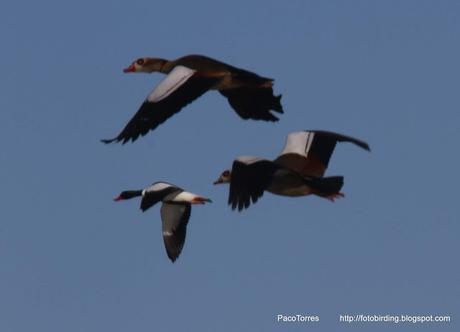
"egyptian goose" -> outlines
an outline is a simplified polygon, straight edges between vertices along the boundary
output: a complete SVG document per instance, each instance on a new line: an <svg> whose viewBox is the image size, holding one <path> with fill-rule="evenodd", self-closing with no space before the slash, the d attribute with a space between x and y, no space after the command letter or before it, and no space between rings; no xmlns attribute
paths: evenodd
<svg viewBox="0 0 460 332"><path fill-rule="evenodd" d="M145 211L160 201L163 201L160 212L162 221L162 231L164 243L168 257L173 262L177 259L181 252L185 241L187 225L190 217L192 204L205 204L205 202L212 202L210 199L188 192L174 185L164 182L157 182L142 190L135 190L123 191L113 200L117 201L130 199L136 197L142 197L140 208L143 212Z"/></svg>
<svg viewBox="0 0 460 332"><path fill-rule="evenodd" d="M337 198L345 196L340 191L343 185L343 176L323 177L329 161L337 142L351 142L366 150L370 151L369 145L361 140L331 132L316 131L308 131L294 132L289 134L284 148L279 156L273 161L268 160L257 157L249 157L245 156L237 158L233 163L232 170L225 170L213 184L230 183L228 203L234 211L237 207L239 211L250 206L251 200L254 204L262 196L264 191L268 191L274 194L285 196L303 196L313 194L333 201Z"/></svg>
<svg viewBox="0 0 460 332"><path fill-rule="evenodd" d="M272 89L273 79L263 77L249 71L237 68L211 58L199 55L188 55L172 61L158 58L142 58L138 59L125 69L124 73L137 72L151 73L160 72L168 75L147 97L138 111L116 138L101 140L105 143L118 142L126 143L130 140L135 141L140 135L144 136L193 101L209 90L217 90L228 99L231 106L242 119L249 119L271 121L280 120L270 112L272 110L279 113L284 113L280 101L281 95L275 96Z"/></svg>

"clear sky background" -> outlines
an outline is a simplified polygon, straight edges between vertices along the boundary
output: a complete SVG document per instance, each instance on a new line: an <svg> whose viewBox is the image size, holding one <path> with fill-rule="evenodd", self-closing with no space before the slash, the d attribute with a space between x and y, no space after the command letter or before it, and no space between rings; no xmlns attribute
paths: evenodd
<svg viewBox="0 0 460 332"><path fill-rule="evenodd" d="M225 1L42 1L3 1L0 7L0 35L2 47L0 66L0 328L1 332L108 331L196 331L391 330L458 331L460 304L459 232L460 52L460 3L456 1ZM241 120L219 93L209 92L153 132L133 144L104 146L98 139L116 136L163 75L122 74L122 69L141 56L173 58L192 53L204 54L275 79L275 93L282 93L285 113L277 124ZM333 203L316 197L288 198L268 194L244 213L233 212L227 205L228 186L213 187L212 182L241 154L274 158L282 149L287 133L305 129L323 129L353 135L370 143L371 154L347 143L336 147L327 175L344 175L346 198ZM164 252L158 206L141 214L138 200L115 204L111 199L124 189L139 189L162 179L213 199L214 204L193 207L185 247L179 260L172 265ZM339 314L451 314L451 324L397 325L392 324L354 325L339 322ZM319 314L319 324L283 324L275 322L277 314Z"/></svg>

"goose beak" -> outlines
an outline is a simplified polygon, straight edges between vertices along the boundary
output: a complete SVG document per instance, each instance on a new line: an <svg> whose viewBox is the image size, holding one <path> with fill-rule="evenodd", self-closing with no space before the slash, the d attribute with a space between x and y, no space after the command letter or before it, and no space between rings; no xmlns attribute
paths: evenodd
<svg viewBox="0 0 460 332"><path fill-rule="evenodd" d="M215 181L212 183L215 185L223 183L223 181L221 177L220 177Z"/></svg>
<svg viewBox="0 0 460 332"><path fill-rule="evenodd" d="M124 69L123 70L124 73L128 73L137 71L136 70L136 68L134 64L134 63L132 64L128 67Z"/></svg>
<svg viewBox="0 0 460 332"><path fill-rule="evenodd" d="M116 196L118 197L113 198L113 201L119 201L124 199L120 196Z"/></svg>

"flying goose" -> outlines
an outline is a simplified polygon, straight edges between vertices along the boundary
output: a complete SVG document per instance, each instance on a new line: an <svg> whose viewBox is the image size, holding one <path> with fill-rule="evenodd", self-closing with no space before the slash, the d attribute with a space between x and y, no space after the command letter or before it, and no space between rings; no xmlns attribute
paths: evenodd
<svg viewBox="0 0 460 332"><path fill-rule="evenodd" d="M337 198L345 196L340 191L343 185L343 176L323 177L337 142L351 142L364 149L370 151L369 145L361 140L332 132L316 130L289 133L282 153L273 161L257 157L242 156L233 161L232 170L225 170L213 184L230 183L228 203L234 209L242 210L249 207L251 202L255 204L265 191L284 196L303 196L313 194L333 201Z"/></svg>
<svg viewBox="0 0 460 332"><path fill-rule="evenodd" d="M104 143L134 141L143 136L177 113L184 107L202 95L209 90L217 90L228 99L231 106L242 119L249 119L271 121L280 120L270 112L271 110L280 113L284 113L280 101L281 95L275 96L272 89L273 79L263 77L249 71L235 67L205 56L197 55L188 55L172 61L159 58L142 58L138 59L125 69L124 73L139 72L149 73L156 72L167 74L166 78L149 94L135 115L128 123L118 136L112 139L102 139Z"/></svg>
<svg viewBox="0 0 460 332"><path fill-rule="evenodd" d="M160 212L162 221L162 232L167 255L173 263L177 259L181 252L185 241L187 225L190 217L192 204L205 204L205 202L212 202L210 199L188 192L172 184L164 182L155 182L150 186L142 190L130 190L121 192L113 201L125 200L142 196L140 208L143 212L162 200L162 204Z"/></svg>

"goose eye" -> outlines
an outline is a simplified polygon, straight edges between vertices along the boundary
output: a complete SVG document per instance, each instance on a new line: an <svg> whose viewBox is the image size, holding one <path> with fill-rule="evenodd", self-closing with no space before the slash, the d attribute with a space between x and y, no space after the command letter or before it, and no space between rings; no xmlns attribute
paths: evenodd
<svg viewBox="0 0 460 332"><path fill-rule="evenodd" d="M230 172L227 170L223 172L223 176L229 176Z"/></svg>
<svg viewBox="0 0 460 332"><path fill-rule="evenodd" d="M144 59L141 58L136 61L137 64L142 66L144 63Z"/></svg>

